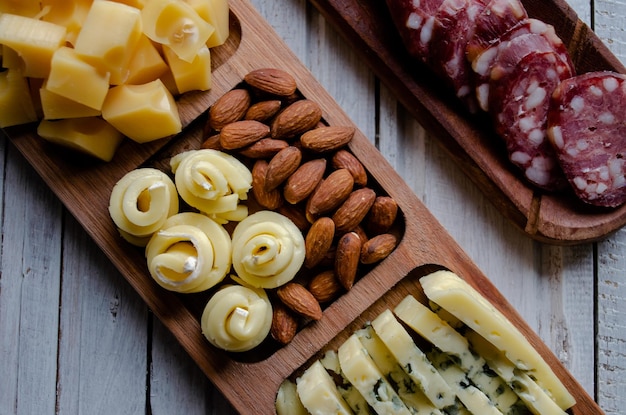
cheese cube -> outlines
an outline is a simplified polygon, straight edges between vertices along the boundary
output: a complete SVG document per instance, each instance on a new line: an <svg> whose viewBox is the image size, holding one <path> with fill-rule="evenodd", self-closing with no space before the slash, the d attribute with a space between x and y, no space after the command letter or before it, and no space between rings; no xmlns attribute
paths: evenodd
<svg viewBox="0 0 626 415"><path fill-rule="evenodd" d="M60 48L65 41L66 33L65 27L56 24L22 16L6 13L0 15L0 43L14 50L24 62L24 76L28 77L41 78L47 77L50 71L52 57L55 51Z"/></svg>
<svg viewBox="0 0 626 415"><path fill-rule="evenodd" d="M76 40L75 50L83 59L98 68L111 73L110 83L116 85L124 83L128 76L128 66L135 48L140 38L142 29L140 10L124 4L107 1L94 1L88 13L83 26Z"/></svg>
<svg viewBox="0 0 626 415"><path fill-rule="evenodd" d="M144 35L142 35L132 57L128 68L130 72L126 81L127 84L144 84L156 80L168 71L168 66L151 40Z"/></svg>
<svg viewBox="0 0 626 415"><path fill-rule="evenodd" d="M47 81L46 87L48 90L92 108L100 110L109 89L109 74L100 71L91 65L82 60L77 54L74 49L67 47L62 47L56 51L52 59L50 74Z"/></svg>
<svg viewBox="0 0 626 415"><path fill-rule="evenodd" d="M110 161L123 139L123 135L105 121L98 117L88 117L84 118L78 118L55 121L45 120L41 121L36 132L46 140L84 153L105 161Z"/></svg>
<svg viewBox="0 0 626 415"><path fill-rule="evenodd" d="M3 0L0 4L0 13L8 13L28 17L35 17L39 14L41 9L40 7L39 0Z"/></svg>
<svg viewBox="0 0 626 415"><path fill-rule="evenodd" d="M194 90L199 90L204 91L211 88L211 57L209 48L206 45L201 48L195 58L192 62L188 62L179 58L173 50L167 46L163 46L163 50L165 57L173 76L178 92L182 93Z"/></svg>
<svg viewBox="0 0 626 415"><path fill-rule="evenodd" d="M93 1L94 0L75 0L71 1L63 0L41 0L42 12L42 20L63 26L67 29L66 41L72 44L74 44Z"/></svg>
<svg viewBox="0 0 626 415"><path fill-rule="evenodd" d="M0 73L0 126L2 128L36 121L37 117L30 93L28 82L18 70L11 69Z"/></svg>
<svg viewBox="0 0 626 415"><path fill-rule="evenodd" d="M198 14L203 19L213 26L215 30L206 43L209 48L221 45L227 40L230 31L229 22L229 9L228 0L185 0Z"/></svg>
<svg viewBox="0 0 626 415"><path fill-rule="evenodd" d="M161 81L157 80L143 85L122 85L112 88L107 96L102 109L102 117L132 140L142 143L165 137L180 132L182 127L176 104L173 97Z"/></svg>
<svg viewBox="0 0 626 415"><path fill-rule="evenodd" d="M16 51L5 45L0 45L0 49L2 50L2 66L3 68L19 70L22 74L25 69L23 60L21 59Z"/></svg>
<svg viewBox="0 0 626 415"><path fill-rule="evenodd" d="M141 9L144 7L147 0L111 0L118 3L120 3L125 4L136 8Z"/></svg>
<svg viewBox="0 0 626 415"><path fill-rule="evenodd" d="M100 111L77 102L50 91L43 86L39 91L44 119L52 119L75 118L87 117L100 115Z"/></svg>
<svg viewBox="0 0 626 415"><path fill-rule="evenodd" d="M144 33L154 41L168 46L183 60L192 62L198 52L205 44L214 31L214 27L202 19L194 9L185 2L178 0L148 0L141 12Z"/></svg>

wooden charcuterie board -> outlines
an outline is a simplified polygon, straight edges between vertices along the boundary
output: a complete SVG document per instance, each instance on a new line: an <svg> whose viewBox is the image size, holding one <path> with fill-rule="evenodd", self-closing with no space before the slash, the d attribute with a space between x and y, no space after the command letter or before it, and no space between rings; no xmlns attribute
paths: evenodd
<svg viewBox="0 0 626 415"><path fill-rule="evenodd" d="M452 93L446 89L432 72L409 58L383 1L333 0L310 0L320 11L355 48L376 74L415 118L434 135L449 155L510 221L529 236L540 241L560 245L568 245L600 240L626 224L626 205L613 209L595 208L585 204L569 193L545 193L527 184L508 161L505 150L501 147L488 119L467 114ZM539 19L554 26L557 33L568 47L578 74L600 69L626 73L623 65L563 0L522 0L530 17Z"/></svg>
<svg viewBox="0 0 626 415"><path fill-rule="evenodd" d="M398 203L401 213L402 239L394 252L357 282L353 288L325 309L322 320L304 326L289 345L239 354L226 353L211 346L201 333L199 320L206 297L202 294L180 295L162 289L149 276L143 251L127 243L121 238L108 214L109 195L115 183L127 172L141 166L165 166L172 155L187 149L198 148L202 140L204 114L216 99L241 82L245 74L256 68L278 67L294 75L301 93L322 106L324 120L330 125L355 125L247 0L230 0L231 16L231 35L227 43L213 52L213 89L207 92L186 94L178 100L185 130L177 136L142 145L126 142L110 163L95 163L48 144L36 136L34 125L10 128L5 131L11 141L49 186L156 315L171 332L206 375L241 414L274 413L274 400L280 383L300 370L326 348L334 348L355 329L386 307L392 307L409 292L424 300L417 281L419 277L437 269L448 269L456 273L478 289L521 330L549 363L577 400L570 414L600 413L598 406L553 354L443 228L366 137L358 130L349 147L365 166L372 180Z"/></svg>

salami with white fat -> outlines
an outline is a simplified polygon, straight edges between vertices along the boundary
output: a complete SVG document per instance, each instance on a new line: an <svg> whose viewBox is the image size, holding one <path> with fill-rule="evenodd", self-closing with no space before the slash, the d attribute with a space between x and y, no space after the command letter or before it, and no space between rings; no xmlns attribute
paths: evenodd
<svg viewBox="0 0 626 415"><path fill-rule="evenodd" d="M626 202L626 123L624 119L626 100L626 76L612 72L590 72L562 81L553 94L547 123L549 139L555 149L560 164L576 195L583 201L592 205L607 207L616 207Z"/></svg>
<svg viewBox="0 0 626 415"><path fill-rule="evenodd" d="M435 17L437 11L444 0L386 0L393 21L398 31L409 54L415 58L424 61L428 55L431 40Z"/></svg>

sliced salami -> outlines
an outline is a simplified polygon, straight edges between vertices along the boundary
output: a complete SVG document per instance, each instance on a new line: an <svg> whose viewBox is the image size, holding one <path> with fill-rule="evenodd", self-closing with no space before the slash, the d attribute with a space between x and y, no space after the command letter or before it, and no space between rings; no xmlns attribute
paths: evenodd
<svg viewBox="0 0 626 415"><path fill-rule="evenodd" d="M626 76L612 72L593 72L580 75L563 81L553 93L551 106L548 117L548 136L556 151L559 162L575 193L581 200L596 206L615 207L626 203L626 124L624 120L626 101Z"/></svg>
<svg viewBox="0 0 626 415"><path fill-rule="evenodd" d="M432 31L437 10L444 0L386 0L392 19L401 37L406 48L410 55L423 61L426 59L432 37Z"/></svg>
<svg viewBox="0 0 626 415"><path fill-rule="evenodd" d="M492 113L496 132L504 139L511 162L521 170L527 180L540 188L552 191L563 189L567 184L558 162L557 156L546 135L548 113L551 95L563 78L571 75L569 66L563 62L555 51L541 53L537 52L528 54L519 61L514 71L499 81L497 88L502 89L498 113Z"/></svg>
<svg viewBox="0 0 626 415"><path fill-rule="evenodd" d="M473 34L468 42L467 49L467 59L471 62L475 60L478 55L488 47L494 43L505 33L510 29L522 21L529 17L522 3L518 0L492 0L487 3L485 7L478 15L475 20L475 28Z"/></svg>

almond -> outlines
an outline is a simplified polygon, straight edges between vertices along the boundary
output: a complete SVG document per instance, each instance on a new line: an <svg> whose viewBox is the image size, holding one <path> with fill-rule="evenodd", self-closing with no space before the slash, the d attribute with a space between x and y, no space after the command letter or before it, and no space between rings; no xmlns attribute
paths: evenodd
<svg viewBox="0 0 626 415"><path fill-rule="evenodd" d="M270 191L275 189L287 179L291 174L295 172L300 165L302 158L302 154L299 148L293 146L289 146L282 150L272 157L269 163L265 183L265 190Z"/></svg>
<svg viewBox="0 0 626 415"><path fill-rule="evenodd" d="M355 185L362 187L366 186L368 180L367 173L363 165L352 153L345 149L339 149L333 156L331 161L333 168L338 169L344 168L351 172L354 179Z"/></svg>
<svg viewBox="0 0 626 415"><path fill-rule="evenodd" d="M333 210L339 206L350 194L353 188L354 182L353 178L349 171L345 169L340 169L334 171L323 180L321 182L310 196L307 202L307 214L312 217L324 214Z"/></svg>
<svg viewBox="0 0 626 415"><path fill-rule="evenodd" d="M380 261L388 256L395 248L397 244L397 240L396 236L388 233L384 234L381 234L369 239L368 241L364 243L361 250L360 259L361 263L366 264L372 264Z"/></svg>
<svg viewBox="0 0 626 415"><path fill-rule="evenodd" d="M319 158L304 163L287 179L283 190L283 194L286 201L292 204L296 204L306 199L315 189L322 179L326 169L327 161L323 158Z"/></svg>
<svg viewBox="0 0 626 415"><path fill-rule="evenodd" d="M296 206L289 204L282 204L277 211L291 220L301 232L306 233L310 229L311 223L307 219L304 210L298 206Z"/></svg>
<svg viewBox="0 0 626 415"><path fill-rule="evenodd" d="M259 158L254 164L252 170L252 191L257 202L263 207L272 210L276 210L282 203L283 199L280 191L276 189L269 191L265 191L265 184L268 167L268 161Z"/></svg>
<svg viewBox="0 0 626 415"><path fill-rule="evenodd" d="M247 84L262 92L268 93L273 95L286 96L292 95L296 91L297 85L295 80L292 75L282 70L274 68L263 68L254 70L245 75L244 80Z"/></svg>
<svg viewBox="0 0 626 415"><path fill-rule="evenodd" d="M334 271L342 287L348 290L352 287L355 281L361 254L361 246L362 244L359 236L354 232L350 232L345 234L339 239L336 251Z"/></svg>
<svg viewBox="0 0 626 415"><path fill-rule="evenodd" d="M263 138L258 141L245 148L241 149L238 153L242 155L253 159L270 158L272 157L280 151L289 146L287 142L283 140L278 140L270 138Z"/></svg>
<svg viewBox="0 0 626 415"><path fill-rule="evenodd" d="M353 230L365 217L376 199L376 195L375 191L369 188L362 188L353 191L333 215L332 218L338 231L343 232Z"/></svg>
<svg viewBox="0 0 626 415"><path fill-rule="evenodd" d="M316 275L309 281L308 288L312 295L316 298L319 303L325 303L333 300L338 296L342 289L342 287L337 278L333 270L327 270Z"/></svg>
<svg viewBox="0 0 626 415"><path fill-rule="evenodd" d="M297 319L287 307L279 303L273 304L273 309L272 322L270 332L271 336L277 341L282 344L288 344L293 338L297 332L298 324Z"/></svg>
<svg viewBox="0 0 626 415"><path fill-rule="evenodd" d="M252 120L241 120L225 125L220 132L220 143L223 148L227 150L236 150L250 145L269 135L270 130L268 125Z"/></svg>
<svg viewBox="0 0 626 415"><path fill-rule="evenodd" d="M305 99L301 99L289 105L276 116L271 126L271 138L284 139L292 138L309 130L315 127L322 117L322 111L319 105L313 101Z"/></svg>
<svg viewBox="0 0 626 415"><path fill-rule="evenodd" d="M276 115L280 109L282 104L280 100L268 100L264 101L258 102L250 106L245 115L243 119L254 120L261 122L266 122Z"/></svg>
<svg viewBox="0 0 626 415"><path fill-rule="evenodd" d="M204 149L210 149L219 151L223 150L223 148L220 143L220 138L219 134L215 134L211 136L210 136L201 144L201 148Z"/></svg>
<svg viewBox="0 0 626 415"><path fill-rule="evenodd" d="M320 320L322 316L322 311L319 303L311 293L302 285L294 282L290 282L277 289L276 293L285 306L300 315L315 320Z"/></svg>
<svg viewBox="0 0 626 415"><path fill-rule="evenodd" d="M371 207L366 219L365 222L366 229L373 235L380 234L388 231L396 220L398 210L398 206L394 199L388 196L378 196Z"/></svg>
<svg viewBox="0 0 626 415"><path fill-rule="evenodd" d="M247 90L238 88L228 91L223 95L213 104L209 110L209 117L208 122L211 129L219 131L226 125L239 120L243 118L251 103L251 96Z"/></svg>
<svg viewBox="0 0 626 415"><path fill-rule="evenodd" d="M342 126L324 126L318 128L312 129L302 134L300 141L304 149L320 153L333 151L345 146L351 141L356 130L352 127Z"/></svg>
<svg viewBox="0 0 626 415"><path fill-rule="evenodd" d="M312 224L305 237L305 260L304 265L310 269L316 266L322 261L329 250L331 248L335 232L335 224L331 218L323 217L317 220Z"/></svg>

